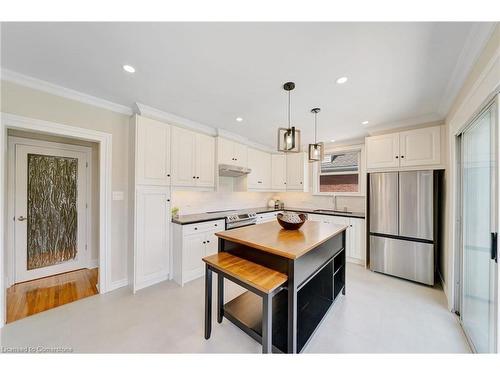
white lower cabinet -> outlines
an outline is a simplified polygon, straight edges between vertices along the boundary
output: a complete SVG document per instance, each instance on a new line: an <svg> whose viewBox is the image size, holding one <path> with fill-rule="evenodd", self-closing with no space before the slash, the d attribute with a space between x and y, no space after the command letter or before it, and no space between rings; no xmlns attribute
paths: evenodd
<svg viewBox="0 0 500 375"><path fill-rule="evenodd" d="M137 188L136 193L136 206L135 227L136 243L134 247L134 259L133 288L134 292L138 290L162 281L167 279L169 275L170 263L170 255L169 251L170 239L170 189L168 188L153 186L142 186Z"/></svg>
<svg viewBox="0 0 500 375"><path fill-rule="evenodd" d="M204 266L203 257L217 253L218 249L218 238L215 233L224 230L225 226L224 220L217 220L200 223L184 225L174 224L173 237L174 235L173 248L173 280L182 286L188 282L204 275Z"/></svg>
<svg viewBox="0 0 500 375"><path fill-rule="evenodd" d="M308 220L319 221L326 223L331 223L339 225L347 225L346 236L346 260L353 263L363 264L364 266L366 250L365 242L365 220L360 218L354 218L338 216L314 214L308 214Z"/></svg>

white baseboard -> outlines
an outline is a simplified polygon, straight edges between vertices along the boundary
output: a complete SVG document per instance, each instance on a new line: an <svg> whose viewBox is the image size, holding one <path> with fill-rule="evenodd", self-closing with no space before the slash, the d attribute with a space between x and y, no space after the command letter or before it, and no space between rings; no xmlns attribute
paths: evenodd
<svg viewBox="0 0 500 375"><path fill-rule="evenodd" d="M112 282L108 290L108 292L112 291L113 290L127 286L129 283L127 278L123 279Z"/></svg>

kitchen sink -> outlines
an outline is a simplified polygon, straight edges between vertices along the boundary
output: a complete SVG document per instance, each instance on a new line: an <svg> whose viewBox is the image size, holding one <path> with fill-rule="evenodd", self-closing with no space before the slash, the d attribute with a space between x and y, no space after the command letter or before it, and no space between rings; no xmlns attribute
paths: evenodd
<svg viewBox="0 0 500 375"><path fill-rule="evenodd" d="M337 210L325 209L317 209L313 211L316 212L327 212L331 213L348 214L352 214L352 211Z"/></svg>

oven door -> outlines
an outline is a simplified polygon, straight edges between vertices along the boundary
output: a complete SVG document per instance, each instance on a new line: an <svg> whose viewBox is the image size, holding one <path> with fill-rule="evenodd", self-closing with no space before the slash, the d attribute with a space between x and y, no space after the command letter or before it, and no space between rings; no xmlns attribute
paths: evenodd
<svg viewBox="0 0 500 375"><path fill-rule="evenodd" d="M249 220L244 220L236 222L230 223L226 222L225 230L226 228L226 230L238 228L248 226L257 224L255 219L247 219Z"/></svg>

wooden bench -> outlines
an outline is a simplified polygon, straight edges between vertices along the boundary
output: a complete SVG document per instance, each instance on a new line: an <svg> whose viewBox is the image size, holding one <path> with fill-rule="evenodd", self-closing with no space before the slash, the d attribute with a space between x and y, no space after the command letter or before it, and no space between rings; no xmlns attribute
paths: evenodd
<svg viewBox="0 0 500 375"><path fill-rule="evenodd" d="M225 278L230 280L250 291L262 297L263 302L262 311L262 349L263 353L272 353L272 299L283 287L287 280L287 275L266 267L238 257L225 252L221 252L202 259L206 263L205 286L205 338L209 340L211 333L212 289L212 272L218 273L217 296L217 321L221 324L224 312L223 287Z"/></svg>

